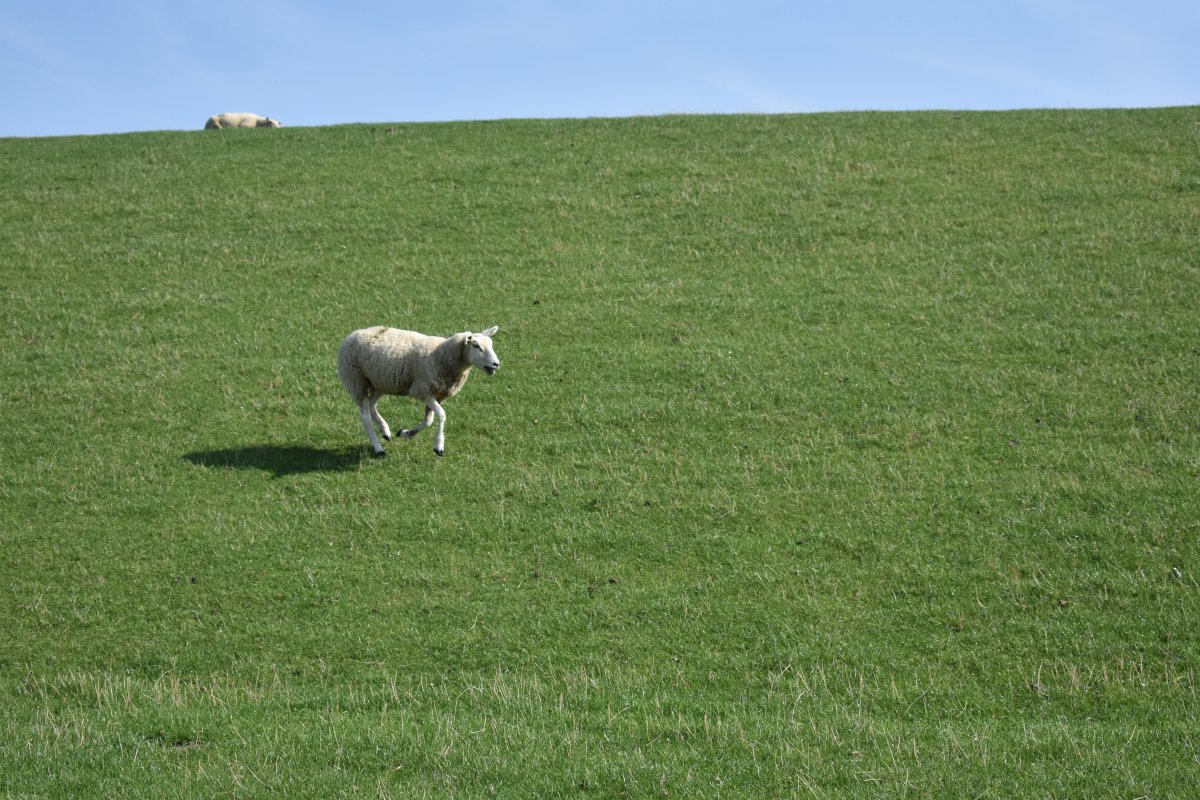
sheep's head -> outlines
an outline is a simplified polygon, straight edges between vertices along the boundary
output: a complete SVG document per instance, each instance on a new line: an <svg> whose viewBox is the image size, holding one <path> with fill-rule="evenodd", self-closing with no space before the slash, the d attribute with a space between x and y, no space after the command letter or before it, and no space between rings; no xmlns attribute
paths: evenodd
<svg viewBox="0 0 1200 800"><path fill-rule="evenodd" d="M257 121L256 123L256 127L278 128L282 127L278 120L270 118L265 118Z"/></svg>
<svg viewBox="0 0 1200 800"><path fill-rule="evenodd" d="M466 358L469 364L482 368L490 375L494 374L500 366L500 361L493 348L492 337L498 330L498 326L494 326L480 333L468 334L463 345Z"/></svg>

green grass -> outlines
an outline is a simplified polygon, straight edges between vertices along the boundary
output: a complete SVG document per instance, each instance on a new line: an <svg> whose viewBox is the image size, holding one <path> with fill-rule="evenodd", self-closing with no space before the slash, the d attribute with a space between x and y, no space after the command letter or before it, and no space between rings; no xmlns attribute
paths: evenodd
<svg viewBox="0 0 1200 800"><path fill-rule="evenodd" d="M392 125L0 141L0 656L0 796L15 798L102 797L1186 797L1200 784L1200 544L1200 110L872 114ZM429 431L375 460L335 372L335 348L350 329L381 323L441 334L498 324L499 374L476 374L448 405L447 457L435 459ZM394 428L421 418L413 400L380 404Z"/></svg>

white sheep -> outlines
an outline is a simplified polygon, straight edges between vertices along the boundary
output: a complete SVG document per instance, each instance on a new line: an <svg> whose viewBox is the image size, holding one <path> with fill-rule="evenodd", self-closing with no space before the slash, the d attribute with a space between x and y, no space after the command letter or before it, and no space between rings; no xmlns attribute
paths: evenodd
<svg viewBox="0 0 1200 800"><path fill-rule="evenodd" d="M381 326L356 330L345 338L338 351L338 372L340 380L358 407L362 423L374 452L380 456L385 452L372 425L373 421L386 441L391 439L390 427L377 411L377 403L384 395L408 395L423 403L427 409L424 419L417 427L400 431L402 437L411 438L429 426L436 416L437 424L434 451L437 456L444 455L445 411L440 403L458 393L466 381L472 366L479 366L492 376L501 365L490 338L499 330L496 325L480 333L464 332L445 338Z"/></svg>
<svg viewBox="0 0 1200 800"><path fill-rule="evenodd" d="M278 128L282 127L278 120L260 116L252 113L227 113L210 116L205 125L205 129L240 128Z"/></svg>

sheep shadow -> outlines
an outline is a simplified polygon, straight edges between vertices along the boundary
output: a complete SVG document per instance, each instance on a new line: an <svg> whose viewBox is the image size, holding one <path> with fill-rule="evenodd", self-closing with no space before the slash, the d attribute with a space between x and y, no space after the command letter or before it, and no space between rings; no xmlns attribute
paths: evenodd
<svg viewBox="0 0 1200 800"><path fill-rule="evenodd" d="M193 452L184 455L182 459L198 466L231 469L255 469L273 473L275 477L317 472L331 472L358 469L366 457L363 448L354 447L337 450L322 449L305 446L271 445L258 445L245 447Z"/></svg>

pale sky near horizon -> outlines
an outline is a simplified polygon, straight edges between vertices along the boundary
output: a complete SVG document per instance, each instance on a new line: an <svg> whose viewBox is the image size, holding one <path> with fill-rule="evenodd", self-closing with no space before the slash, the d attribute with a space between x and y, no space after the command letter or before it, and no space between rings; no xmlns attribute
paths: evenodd
<svg viewBox="0 0 1200 800"><path fill-rule="evenodd" d="M1200 104L1200 2L1179 0L1010 0L1003 2L912 0L906 2L743 0L615 0L593 4L558 0L445 0L439 3L371 3L360 0L40 0L0 0L0 138L202 128L209 114L244 110L279 118L285 126L526 118L602 117L692 113L796 113L867 110L1159 107Z"/></svg>

